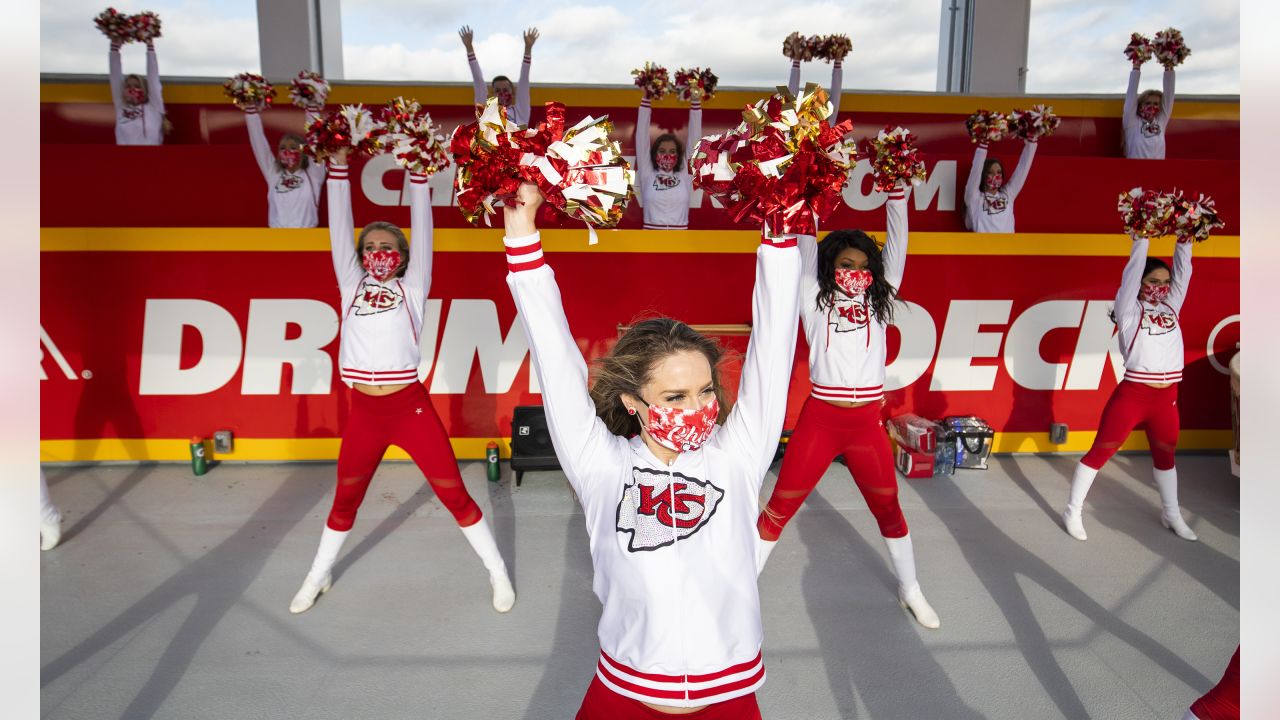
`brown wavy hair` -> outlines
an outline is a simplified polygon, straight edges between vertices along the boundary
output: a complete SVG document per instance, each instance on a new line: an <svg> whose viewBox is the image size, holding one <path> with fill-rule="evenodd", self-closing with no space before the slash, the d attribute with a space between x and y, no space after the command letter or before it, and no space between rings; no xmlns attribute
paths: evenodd
<svg viewBox="0 0 1280 720"><path fill-rule="evenodd" d="M402 229L398 226L392 223L384 221L375 221L366 225L359 234L357 241L357 264L362 266L364 251L364 241L369 233L376 230L382 230L388 232L394 236L401 255L401 264L395 276L402 278L406 272L409 256L409 243Z"/></svg>
<svg viewBox="0 0 1280 720"><path fill-rule="evenodd" d="M626 437L638 434L641 428L640 416L629 414L621 399L623 393L640 398L641 388L650 382L653 369L660 361L673 354L685 351L699 352L706 358L711 368L713 389L720 408L717 423L723 423L730 409L721 380L720 364L725 352L717 341L699 333L683 322L663 317L636 322L618 341L609 354L595 361L590 394L595 404L597 414L613 434Z"/></svg>

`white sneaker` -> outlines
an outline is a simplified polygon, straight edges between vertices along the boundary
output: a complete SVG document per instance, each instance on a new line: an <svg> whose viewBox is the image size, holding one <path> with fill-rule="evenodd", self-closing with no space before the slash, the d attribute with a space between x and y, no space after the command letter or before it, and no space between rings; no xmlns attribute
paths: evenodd
<svg viewBox="0 0 1280 720"><path fill-rule="evenodd" d="M495 610L500 613L505 613L511 610L516 598L515 591L504 567L501 571L491 571L489 578L493 590L492 603Z"/></svg>
<svg viewBox="0 0 1280 720"><path fill-rule="evenodd" d="M1185 522L1179 509L1176 513L1162 512L1162 523L1164 527L1172 530L1179 537L1185 540L1192 541L1197 541L1198 537Z"/></svg>
<svg viewBox="0 0 1280 720"><path fill-rule="evenodd" d="M299 614L311 608L314 604L318 596L328 591L331 587L332 582L331 575L326 574L319 582L313 581L310 576L305 579L301 587L292 600L289 609L292 614Z"/></svg>
<svg viewBox="0 0 1280 720"><path fill-rule="evenodd" d="M1087 535L1083 526L1082 517L1082 513L1072 513L1069 509L1063 511L1062 516L1065 528L1069 535L1078 540L1083 541L1087 541Z"/></svg>
<svg viewBox="0 0 1280 720"><path fill-rule="evenodd" d="M61 532L61 517L53 522L42 520L40 528L40 550L45 551L50 550L57 546L60 540Z"/></svg>
<svg viewBox="0 0 1280 720"><path fill-rule="evenodd" d="M899 601L902 608L910 611L921 625L930 629L937 629L941 626L939 617L925 598L918 584L908 591L899 590Z"/></svg>

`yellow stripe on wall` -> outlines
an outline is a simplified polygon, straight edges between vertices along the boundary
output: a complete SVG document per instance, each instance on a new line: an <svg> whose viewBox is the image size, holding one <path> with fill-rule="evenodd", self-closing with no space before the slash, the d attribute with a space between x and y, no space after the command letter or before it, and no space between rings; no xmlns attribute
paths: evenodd
<svg viewBox="0 0 1280 720"><path fill-rule="evenodd" d="M846 92L842 94L841 110L851 112L871 110L878 113L968 114L979 108L1006 111L1039 103L1052 105L1057 114L1064 117L1119 117L1122 112L1122 98L1077 98L1046 96L988 96L917 93ZM382 104L399 95L416 98L425 105L470 105L474 100L472 86L459 84L339 84L334 86L328 99L330 105L361 103ZM560 101L571 107L606 107L637 108L640 100L639 89L628 86L606 86L584 87L534 85L531 89L531 102L537 107L548 101ZM44 103L112 103L105 76L101 82L42 82L40 99ZM1179 95L1177 109L1178 120L1239 120L1239 99L1235 98L1194 100ZM185 84L164 85L165 104L230 104L219 84ZM739 109L777 91L773 86L752 89L720 90L702 106L712 109ZM672 95L655 103L655 107L686 107ZM277 102L288 104L287 84L277 84Z"/></svg>
<svg viewBox="0 0 1280 720"><path fill-rule="evenodd" d="M198 252L329 251L329 241L327 229L213 228L41 228L39 245L44 252ZM910 255L1106 256L1128 256L1129 238L1121 234L1053 234L1047 233L987 234L951 232L911 232ZM748 230L645 231L636 229L599 231L600 244L588 247L584 229L548 229L541 232L544 249L551 252L623 253L754 253L759 241L759 233ZM437 252L504 252L501 229L437 228L434 232L434 247ZM1195 248L1196 257L1240 258L1239 236L1215 236ZM1175 244L1171 237L1153 242L1152 255L1171 255Z"/></svg>
<svg viewBox="0 0 1280 720"><path fill-rule="evenodd" d="M190 461L189 440L184 438L108 439L97 440L41 440L41 462L142 461ZM235 440L233 453L211 455L213 460L275 462L336 460L341 438L292 438L272 439L244 438ZM1004 453L1065 452L1069 453L1086 452L1092 444L1096 432L1076 431L1070 433L1068 442L1060 445L1050 444L1047 433L996 432L993 444L994 451ZM1182 450L1224 450L1234 445L1231 430L1182 430L1177 447ZM458 459L471 460L483 459L488 441L497 440L501 457L510 458L510 438L451 438L453 449ZM1121 450L1145 450L1149 448L1145 434L1133 432ZM390 460L409 460L407 454L397 448L391 448L384 457Z"/></svg>

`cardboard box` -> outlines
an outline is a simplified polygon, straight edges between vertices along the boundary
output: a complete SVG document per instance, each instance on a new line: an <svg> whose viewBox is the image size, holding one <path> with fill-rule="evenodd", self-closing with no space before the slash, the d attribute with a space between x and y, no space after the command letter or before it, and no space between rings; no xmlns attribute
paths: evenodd
<svg viewBox="0 0 1280 720"><path fill-rule="evenodd" d="M934 466L934 453L926 453L913 450L901 444L895 443L895 463L898 470L905 478L929 478L933 476Z"/></svg>

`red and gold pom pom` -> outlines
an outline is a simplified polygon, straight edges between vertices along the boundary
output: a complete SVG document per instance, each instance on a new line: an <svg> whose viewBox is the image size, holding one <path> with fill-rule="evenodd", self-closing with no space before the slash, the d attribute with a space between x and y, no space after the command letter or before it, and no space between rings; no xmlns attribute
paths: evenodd
<svg viewBox="0 0 1280 720"><path fill-rule="evenodd" d="M1136 68L1151 59L1153 50L1151 41L1140 33L1132 33L1130 41L1123 51L1125 55Z"/></svg>
<svg viewBox="0 0 1280 720"><path fill-rule="evenodd" d="M1175 202L1170 194L1152 190L1146 190L1138 187L1119 195L1118 207L1126 233L1137 237L1156 238L1171 234L1174 230L1174 222Z"/></svg>
<svg viewBox="0 0 1280 720"><path fill-rule="evenodd" d="M306 110L318 110L323 108L331 87L319 73L303 70L290 83L289 93L292 104Z"/></svg>
<svg viewBox="0 0 1280 720"><path fill-rule="evenodd" d="M698 94L698 100L703 101L713 98L719 78L708 68L695 68L682 68L676 71L674 77L677 96L682 102L692 102ZM694 89L700 91L695 94Z"/></svg>
<svg viewBox="0 0 1280 720"><path fill-rule="evenodd" d="M1009 117L997 111L991 111L980 109L968 117L965 124L972 142L982 144L997 142L1005 138L1010 130L1010 124Z"/></svg>
<svg viewBox="0 0 1280 720"><path fill-rule="evenodd" d="M385 132L385 124L374 118L370 112L361 105L344 106L315 117L306 127L306 144L303 149L305 153L319 162L323 162L343 147L359 154L373 155L380 151L380 138Z"/></svg>
<svg viewBox="0 0 1280 720"><path fill-rule="evenodd" d="M614 127L607 117L597 119L589 115L570 128L565 129L565 107L561 102L546 103L546 121L521 133L519 143L525 151L520 160L520 173L525 180L537 184L549 207L586 224L590 230L589 245L597 242L595 227L607 228L616 226L633 196L634 173L622 154L620 146L610 136Z"/></svg>
<svg viewBox="0 0 1280 720"><path fill-rule="evenodd" d="M851 50L851 39L845 34L832 34L818 38L816 56L821 58L828 62L842 61Z"/></svg>
<svg viewBox="0 0 1280 720"><path fill-rule="evenodd" d="M882 192L889 192L900 182L916 185L926 180L926 170L915 143L917 139L905 128L887 126L875 136L864 141L864 153L871 159L875 188Z"/></svg>
<svg viewBox="0 0 1280 720"><path fill-rule="evenodd" d="M793 32L784 39L783 50L784 56L792 60L805 61L811 60L814 56L815 43L811 42L813 39L802 35L798 32Z"/></svg>
<svg viewBox="0 0 1280 720"><path fill-rule="evenodd" d="M826 121L835 113L825 90L810 82L799 95L777 94L745 109L743 123L727 133L704 137L696 143L690 162L694 187L705 191L738 222L747 220L762 224L770 238L786 234L816 234L818 223L828 217L843 202L842 193L854 160L856 144L846 137L853 128L849 119L833 126Z"/></svg>
<svg viewBox="0 0 1280 720"><path fill-rule="evenodd" d="M1052 111L1052 107L1041 104L1037 104L1027 111L1015 110L1010 113L1008 121L1015 135L1020 138L1034 142L1044 137L1051 136L1060 124L1061 119Z"/></svg>
<svg viewBox="0 0 1280 720"><path fill-rule="evenodd" d="M1208 239L1212 231L1226 226L1217 212L1215 202L1211 197L1199 195L1197 200L1192 200L1175 190L1173 194L1173 230L1178 242L1201 242Z"/></svg>
<svg viewBox="0 0 1280 720"><path fill-rule="evenodd" d="M161 20L155 12L146 11L132 16L130 21L132 38L137 41L149 44L161 36Z"/></svg>
<svg viewBox="0 0 1280 720"><path fill-rule="evenodd" d="M1151 45L1156 60L1167 69L1172 69L1182 63L1191 53L1190 49L1185 45L1181 31L1171 27L1156 33Z"/></svg>
<svg viewBox="0 0 1280 720"><path fill-rule="evenodd" d="M378 111L385 131L376 135L378 148L393 155L400 166L416 174L431 175L447 167L449 163L448 154L444 146L446 140L439 126L434 124L430 115L414 100L397 97Z"/></svg>
<svg viewBox="0 0 1280 720"><path fill-rule="evenodd" d="M113 7L109 7L94 18L95 26L114 44L118 45L133 41L135 38L133 32L133 16L125 13L121 13Z"/></svg>
<svg viewBox="0 0 1280 720"><path fill-rule="evenodd" d="M243 110L256 110L270 107L273 101L275 93L274 87L260 75L251 73L241 73L225 81L223 85L225 95L231 99L236 106Z"/></svg>
<svg viewBox="0 0 1280 720"><path fill-rule="evenodd" d="M516 197L522 178L519 167L524 151L518 142L522 129L508 119L505 108L497 103L497 98L490 98L483 107L476 122L458 126L451 136L449 148L457 168L455 179L456 195L459 207L467 221L476 226L482 218L486 225L491 225L491 216L497 212L497 205L517 203Z"/></svg>
<svg viewBox="0 0 1280 720"><path fill-rule="evenodd" d="M645 97L655 100L659 99L672 91L670 75L666 67L647 61L642 68L632 70L631 74L635 77L634 84L644 92Z"/></svg>

